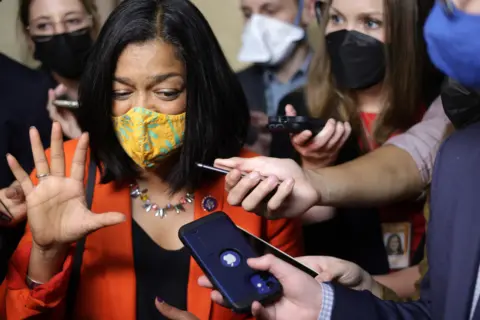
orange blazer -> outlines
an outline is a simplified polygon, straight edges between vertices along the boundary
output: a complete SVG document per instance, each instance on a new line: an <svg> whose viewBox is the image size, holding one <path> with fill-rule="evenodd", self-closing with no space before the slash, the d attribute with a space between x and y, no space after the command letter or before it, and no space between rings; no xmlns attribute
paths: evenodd
<svg viewBox="0 0 480 320"><path fill-rule="evenodd" d="M113 184L99 184L99 174L97 174L97 183L94 194L92 211L97 213L110 212L122 212L128 217L125 223L99 230L87 236L75 311L75 319L103 320L136 319L136 281L133 258L132 237L131 200L129 188L115 189ZM17 320L35 316L41 319L63 319L65 296L72 264L73 247L64 264L63 270L48 282L32 290L27 289L25 282L33 236L27 229L10 261L4 289L5 304L4 306L7 319ZM232 207L226 202L227 194L224 190L224 178L220 177L215 183L196 192L195 199L201 199L210 194L218 200L217 210L226 212L236 224L252 233L265 239L278 248L291 255L297 256L302 253L301 223L297 220L284 220L268 221L245 211L240 207ZM195 261L191 258L187 295L187 310L203 320L246 319L245 315L234 314L229 310L211 302L210 297L210 290L198 286L197 279L203 273ZM69 175L71 161L78 141L65 142L66 171ZM202 209L200 201L195 201L194 220L209 214ZM251 157L256 155L244 150L239 156ZM31 179L36 180L34 172Z"/></svg>

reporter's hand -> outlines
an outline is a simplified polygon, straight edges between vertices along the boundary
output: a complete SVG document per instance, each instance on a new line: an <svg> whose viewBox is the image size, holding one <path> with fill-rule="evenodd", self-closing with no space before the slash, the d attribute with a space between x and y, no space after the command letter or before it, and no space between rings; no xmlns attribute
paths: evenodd
<svg viewBox="0 0 480 320"><path fill-rule="evenodd" d="M155 301L155 303L156 307L161 314L167 318L171 320L199 320L196 316L191 313L190 312L178 309L168 304L159 298L158 297Z"/></svg>
<svg viewBox="0 0 480 320"><path fill-rule="evenodd" d="M75 100L78 98L78 94L69 90L62 84L60 84L53 90L49 88L48 95L48 99L47 108L51 120L57 122L61 125L63 133L68 137L72 139L79 138L82 132L80 128L72 111L66 108L62 108L56 107L52 102L59 97L63 96L67 94L73 99Z"/></svg>
<svg viewBox="0 0 480 320"><path fill-rule="evenodd" d="M334 163L337 158L339 152L349 137L352 130L350 124L347 122L340 122L330 118L323 129L313 138L311 130L306 130L300 133L291 136L291 142L297 152L301 155L303 168L314 169L328 166ZM287 116L296 116L296 111L292 105L287 105L285 111Z"/></svg>
<svg viewBox="0 0 480 320"><path fill-rule="evenodd" d="M36 171L39 181L38 185L34 186L29 176L21 167L15 158L11 154L7 156L8 163L17 181L19 181L26 198L28 221L32 235L34 249L44 255L50 251L62 251L58 250L80 239L84 236L98 229L120 223L125 220L125 215L118 213L112 213L96 214L87 209L84 191L84 183L85 165L88 146L88 134L83 134L78 142L72 162L70 178L65 176L65 166L62 131L59 123L54 123L52 127L51 150L51 165L47 160L38 131L34 128L30 129L30 138Z"/></svg>
<svg viewBox="0 0 480 320"><path fill-rule="evenodd" d="M297 258L298 261L316 271L319 275L316 279L320 282L327 282L334 281L349 288L357 290L367 290L371 291L373 287L374 281L373 277L359 266L354 263L332 257L322 256L306 256Z"/></svg>
<svg viewBox="0 0 480 320"><path fill-rule="evenodd" d="M279 280L283 288L283 294L279 301L267 306L263 306L258 302L252 303L252 313L258 320L289 320L293 319L312 320L317 320L322 307L322 289L319 283L310 276L287 263L271 255L267 255L262 257L248 260L247 262L250 267L256 270L270 272ZM225 302L219 292L214 290L211 295L212 300L221 305L225 305ZM212 285L204 275L198 281L199 285L208 288L212 288Z"/></svg>
<svg viewBox="0 0 480 320"><path fill-rule="evenodd" d="M289 218L299 216L318 203L320 197L310 182L308 177L300 166L294 161L290 159L280 159L264 157L256 157L254 158L241 158L219 159L215 160L215 166L227 169L233 169L226 177L226 190L229 192L227 200L230 205L241 206L247 211L255 212L271 219ZM278 190L266 204L265 199L270 192L274 190L278 185ZM242 178L242 172L251 173ZM266 178L261 182L262 177Z"/></svg>
<svg viewBox="0 0 480 320"><path fill-rule="evenodd" d="M0 199L2 203L6 206L4 207L0 204L0 225L4 226L13 225L25 220L27 213L27 206L25 200L25 196L21 187L18 181L15 181L8 187L0 190Z"/></svg>

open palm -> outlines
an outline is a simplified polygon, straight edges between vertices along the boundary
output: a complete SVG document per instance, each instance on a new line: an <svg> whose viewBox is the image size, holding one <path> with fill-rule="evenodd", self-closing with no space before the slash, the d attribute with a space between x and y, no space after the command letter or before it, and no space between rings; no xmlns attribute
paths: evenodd
<svg viewBox="0 0 480 320"><path fill-rule="evenodd" d="M93 214L86 206L84 187L85 164L88 146L88 134L83 134L78 142L72 162L70 178L65 176L65 160L63 146L62 131L59 123L54 123L52 127L51 152L51 164L48 163L38 132L34 127L30 131L30 137L36 172L39 182L35 187L29 176L21 167L13 156L7 155L9 165L16 178L20 183L26 198L28 222L35 245L41 248L48 249L56 245L70 244L78 240L87 234L103 227L113 225L124 221L124 215L116 213Z"/></svg>

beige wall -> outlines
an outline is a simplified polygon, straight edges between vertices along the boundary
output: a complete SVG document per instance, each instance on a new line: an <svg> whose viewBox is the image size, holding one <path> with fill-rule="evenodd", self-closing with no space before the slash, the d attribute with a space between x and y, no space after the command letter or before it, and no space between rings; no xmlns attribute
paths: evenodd
<svg viewBox="0 0 480 320"><path fill-rule="evenodd" d="M222 47L229 61L234 69L239 69L245 65L237 61L236 56L241 44L241 33L243 23L239 8L239 0L192 0L206 17L219 40ZM25 42L20 32L18 32L16 17L18 0L4 0L0 2L0 31L0 51L14 58L27 64L32 64ZM114 0L96 0L101 13L102 20L105 19L116 1Z"/></svg>

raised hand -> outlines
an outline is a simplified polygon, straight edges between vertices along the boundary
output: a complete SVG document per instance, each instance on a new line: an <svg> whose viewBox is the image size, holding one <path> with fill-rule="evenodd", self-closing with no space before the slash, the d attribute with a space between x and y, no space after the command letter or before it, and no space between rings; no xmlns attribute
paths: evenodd
<svg viewBox="0 0 480 320"><path fill-rule="evenodd" d="M52 127L51 148L51 163L48 162L41 141L38 131L34 128L30 128L30 137L34 162L39 183L35 187L29 176L13 156L7 155L8 163L16 179L20 184L26 199L28 222L32 235L34 246L45 251L75 242L87 234L104 227L114 225L125 221L125 215L118 213L111 213L95 214L87 209L84 192L84 183L85 167L88 144L88 134L82 134L77 145L72 162L70 178L65 176L65 163L61 125L54 123Z"/></svg>
<svg viewBox="0 0 480 320"><path fill-rule="evenodd" d="M352 130L350 124L347 122L344 123L330 118L323 129L314 137L312 137L312 132L307 130L295 135L291 136L292 144L296 150L302 157L302 164L304 168L313 169L325 167L333 164L337 158L339 152L342 147L350 136ZM285 111L287 116L296 116L296 111L292 105L287 105Z"/></svg>

